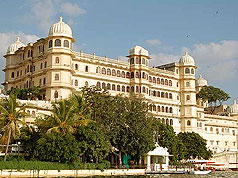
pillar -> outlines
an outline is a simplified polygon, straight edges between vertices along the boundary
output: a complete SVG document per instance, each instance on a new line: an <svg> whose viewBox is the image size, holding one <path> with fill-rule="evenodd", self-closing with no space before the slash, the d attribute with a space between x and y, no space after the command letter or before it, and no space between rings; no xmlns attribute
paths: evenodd
<svg viewBox="0 0 238 178"><path fill-rule="evenodd" d="M151 171L150 162L151 164L151 156L149 155L147 155L147 171Z"/></svg>

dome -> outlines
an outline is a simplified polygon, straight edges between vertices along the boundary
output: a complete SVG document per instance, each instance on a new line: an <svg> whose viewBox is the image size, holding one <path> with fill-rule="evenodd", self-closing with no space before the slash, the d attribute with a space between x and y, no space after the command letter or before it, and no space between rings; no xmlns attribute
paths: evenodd
<svg viewBox="0 0 238 178"><path fill-rule="evenodd" d="M197 79L196 84L198 86L202 86L200 87L204 86L207 86L208 84L207 80L206 80L201 76L203 75L199 75L199 78Z"/></svg>
<svg viewBox="0 0 238 178"><path fill-rule="evenodd" d="M68 25L62 21L63 19L64 18L60 17L59 22L56 23L51 26L49 32L48 36L64 36L68 37L73 38L72 35L72 31L69 25Z"/></svg>
<svg viewBox="0 0 238 178"><path fill-rule="evenodd" d="M21 42L19 37L18 36L16 42L10 45L7 50L7 54L14 54L20 47L24 47L25 45Z"/></svg>
<svg viewBox="0 0 238 178"><path fill-rule="evenodd" d="M140 55L149 56L149 52L147 50L140 46L135 46L135 47L129 50L129 54L132 55Z"/></svg>
<svg viewBox="0 0 238 178"><path fill-rule="evenodd" d="M190 56L186 50L185 54L180 58L179 64L180 63L184 65L195 65L195 61L194 61L193 57Z"/></svg>
<svg viewBox="0 0 238 178"><path fill-rule="evenodd" d="M236 101L237 100L233 100L233 103L230 107L230 113L234 114L238 114L238 105Z"/></svg>

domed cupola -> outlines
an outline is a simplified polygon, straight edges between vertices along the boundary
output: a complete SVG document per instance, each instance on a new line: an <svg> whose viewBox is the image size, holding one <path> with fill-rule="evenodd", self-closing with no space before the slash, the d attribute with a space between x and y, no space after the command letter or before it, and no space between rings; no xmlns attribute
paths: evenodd
<svg viewBox="0 0 238 178"><path fill-rule="evenodd" d="M56 23L51 26L49 32L48 36L50 37L53 36L63 36L71 38L73 38L72 34L72 30L71 30L70 26L63 22L63 18L61 17L60 16L59 22Z"/></svg>
<svg viewBox="0 0 238 178"><path fill-rule="evenodd" d="M195 65L195 61L194 61L193 57L190 56L187 51L185 53L180 59L179 63L183 65L193 65L194 66Z"/></svg>
<svg viewBox="0 0 238 178"><path fill-rule="evenodd" d="M201 76L203 75L199 75L199 77L196 82L196 85L200 87L207 86L208 84L207 80L206 80Z"/></svg>
<svg viewBox="0 0 238 178"><path fill-rule="evenodd" d="M133 48L129 50L129 54L132 55L138 55L149 56L149 52L147 50L140 46L137 46L133 47Z"/></svg>
<svg viewBox="0 0 238 178"><path fill-rule="evenodd" d="M7 50L7 54L14 54L19 48L24 47L26 46L21 42L19 37L18 36L16 41L17 42L15 42L9 46Z"/></svg>
<svg viewBox="0 0 238 178"><path fill-rule="evenodd" d="M238 105L236 101L237 100L233 100L233 104L230 106L229 110L231 114L238 114Z"/></svg>

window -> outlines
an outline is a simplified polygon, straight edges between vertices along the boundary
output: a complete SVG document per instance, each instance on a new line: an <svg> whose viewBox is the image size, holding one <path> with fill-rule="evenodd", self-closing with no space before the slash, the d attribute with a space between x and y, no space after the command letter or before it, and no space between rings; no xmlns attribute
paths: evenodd
<svg viewBox="0 0 238 178"><path fill-rule="evenodd" d="M39 79L39 86L41 86L42 81L43 80Z"/></svg>
<svg viewBox="0 0 238 178"><path fill-rule="evenodd" d="M56 57L55 59L55 63L59 64L59 57Z"/></svg>
<svg viewBox="0 0 238 178"><path fill-rule="evenodd" d="M69 47L69 41L68 40L64 40L64 47L70 48Z"/></svg>
<svg viewBox="0 0 238 178"><path fill-rule="evenodd" d="M142 59L142 64L145 64L145 58Z"/></svg>
<svg viewBox="0 0 238 178"><path fill-rule="evenodd" d="M228 141L225 141L225 146L229 145L228 144Z"/></svg>
<svg viewBox="0 0 238 178"><path fill-rule="evenodd" d="M153 77L153 83L156 83L156 79L157 78Z"/></svg>
<svg viewBox="0 0 238 178"><path fill-rule="evenodd" d="M164 98L164 92L161 92L161 97Z"/></svg>
<svg viewBox="0 0 238 178"><path fill-rule="evenodd" d="M75 70L78 70L78 64L75 64Z"/></svg>
<svg viewBox="0 0 238 178"><path fill-rule="evenodd" d="M96 82L98 83L96 84L97 88L101 88L101 86L100 82Z"/></svg>
<svg viewBox="0 0 238 178"><path fill-rule="evenodd" d="M153 111L156 111L156 107L157 106L153 105Z"/></svg>
<svg viewBox="0 0 238 178"><path fill-rule="evenodd" d="M107 86L107 90L111 90L111 86L108 82Z"/></svg>
<svg viewBox="0 0 238 178"><path fill-rule="evenodd" d="M160 84L160 80L161 79L157 78L157 84Z"/></svg>
<svg viewBox="0 0 238 178"><path fill-rule="evenodd" d="M168 85L168 81L169 80L165 79L165 85Z"/></svg>
<svg viewBox="0 0 238 178"><path fill-rule="evenodd" d="M187 95L186 98L187 101L191 100L190 99L190 95Z"/></svg>
<svg viewBox="0 0 238 178"><path fill-rule="evenodd" d="M190 126L191 125L191 121L189 119L187 122L187 126Z"/></svg>
<svg viewBox="0 0 238 178"><path fill-rule="evenodd" d="M139 59L140 58L136 57L136 64L139 64Z"/></svg>
<svg viewBox="0 0 238 178"><path fill-rule="evenodd" d="M142 74L142 78L145 79L146 79L146 76L144 71Z"/></svg>
<svg viewBox="0 0 238 178"><path fill-rule="evenodd" d="M49 43L49 48L52 48L52 40L50 40Z"/></svg>
<svg viewBox="0 0 238 178"><path fill-rule="evenodd" d="M169 80L169 86L172 86L172 82L173 81Z"/></svg>
<svg viewBox="0 0 238 178"><path fill-rule="evenodd" d="M172 127L173 123L173 120L171 118L170 120L170 124Z"/></svg>
<svg viewBox="0 0 238 178"><path fill-rule="evenodd" d="M190 87L190 82L186 82L186 87Z"/></svg>
<svg viewBox="0 0 238 178"><path fill-rule="evenodd" d="M160 97L160 93L161 92L157 91L157 97Z"/></svg>
<svg viewBox="0 0 238 178"><path fill-rule="evenodd" d="M213 132L213 127L210 127L210 132Z"/></svg>
<svg viewBox="0 0 238 178"><path fill-rule="evenodd" d="M163 105L161 109L162 109L162 112L166 111L165 110Z"/></svg>
<svg viewBox="0 0 238 178"><path fill-rule="evenodd" d="M104 68L102 68L102 74L106 74L106 69Z"/></svg>
<svg viewBox="0 0 238 178"><path fill-rule="evenodd" d="M120 85L117 85L117 91L120 91Z"/></svg>
<svg viewBox="0 0 238 178"><path fill-rule="evenodd" d="M152 82L152 78L153 77L149 76L149 82Z"/></svg>
<svg viewBox="0 0 238 178"><path fill-rule="evenodd" d="M169 119L166 119L166 125L169 125Z"/></svg>
<svg viewBox="0 0 238 178"><path fill-rule="evenodd" d="M122 92L125 92L125 86L122 86Z"/></svg>
<svg viewBox="0 0 238 178"><path fill-rule="evenodd" d="M40 64L40 69L44 68L43 67L43 63Z"/></svg>
<svg viewBox="0 0 238 178"><path fill-rule="evenodd" d="M87 88L89 84L88 85L88 81L87 82L86 80L85 85Z"/></svg>
<svg viewBox="0 0 238 178"><path fill-rule="evenodd" d="M105 89L106 87L106 85L103 81L102 86L102 88Z"/></svg>
<svg viewBox="0 0 238 178"><path fill-rule="evenodd" d="M115 91L115 84L112 84L112 90Z"/></svg>
<svg viewBox="0 0 238 178"><path fill-rule="evenodd" d="M139 76L139 72L136 72L136 78L139 78L140 74Z"/></svg>
<svg viewBox="0 0 238 178"><path fill-rule="evenodd" d="M165 108L166 113L168 113L168 107Z"/></svg>
<svg viewBox="0 0 238 178"><path fill-rule="evenodd" d="M145 89L144 85L143 87L143 90L142 90L144 94L146 92Z"/></svg>
<svg viewBox="0 0 238 178"><path fill-rule="evenodd" d="M59 74L55 74L55 80L57 80L58 82L59 78Z"/></svg>
<svg viewBox="0 0 238 178"><path fill-rule="evenodd" d="M36 115L35 111L32 111L32 117L36 117Z"/></svg>
<svg viewBox="0 0 238 178"><path fill-rule="evenodd" d="M166 92L165 94L165 98L168 98L168 93Z"/></svg>
<svg viewBox="0 0 238 178"><path fill-rule="evenodd" d="M131 78L134 78L134 72L131 72Z"/></svg>
<svg viewBox="0 0 238 178"><path fill-rule="evenodd" d="M188 68L185 69L185 74L190 74L190 69Z"/></svg>
<svg viewBox="0 0 238 178"><path fill-rule="evenodd" d="M44 67L47 68L47 62L45 60Z"/></svg>
<svg viewBox="0 0 238 178"><path fill-rule="evenodd" d="M47 84L46 83L46 78L44 78L43 81L43 85Z"/></svg>
<svg viewBox="0 0 238 178"><path fill-rule="evenodd" d="M107 69L107 75L111 75L111 70L109 69Z"/></svg>
<svg viewBox="0 0 238 178"><path fill-rule="evenodd" d="M118 69L117 73L117 77L118 77L122 76L120 75L120 71Z"/></svg>
<svg viewBox="0 0 238 178"><path fill-rule="evenodd" d="M134 64L134 58L131 58L130 60L130 64Z"/></svg>
<svg viewBox="0 0 238 178"><path fill-rule="evenodd" d="M61 46L61 40L60 39L56 39L55 42L55 46Z"/></svg>
<svg viewBox="0 0 238 178"><path fill-rule="evenodd" d="M116 72L114 68L112 71L112 76L116 76Z"/></svg>
<svg viewBox="0 0 238 178"><path fill-rule="evenodd" d="M170 114L171 113L173 113L173 110L171 106L169 109Z"/></svg>
<svg viewBox="0 0 238 178"><path fill-rule="evenodd" d="M54 97L55 99L58 98L58 93L57 89L54 93Z"/></svg>
<svg viewBox="0 0 238 178"><path fill-rule="evenodd" d="M191 69L191 74L194 74L194 69Z"/></svg>
<svg viewBox="0 0 238 178"><path fill-rule="evenodd" d="M130 92L130 87L128 86L127 85L126 92Z"/></svg>
<svg viewBox="0 0 238 178"><path fill-rule="evenodd" d="M139 93L139 86L136 86L136 93Z"/></svg>
<svg viewBox="0 0 238 178"><path fill-rule="evenodd" d="M126 74L126 78L130 78L130 73L128 71Z"/></svg>
<svg viewBox="0 0 238 178"><path fill-rule="evenodd" d="M11 73L11 78L14 78L14 72Z"/></svg>
<svg viewBox="0 0 238 178"><path fill-rule="evenodd" d="M164 79L161 79L161 85L164 85Z"/></svg>
<svg viewBox="0 0 238 178"><path fill-rule="evenodd" d="M160 106L157 106L157 111L160 112Z"/></svg>
<svg viewBox="0 0 238 178"><path fill-rule="evenodd" d="M100 73L100 67L97 67L96 69L96 73Z"/></svg>
<svg viewBox="0 0 238 178"><path fill-rule="evenodd" d="M169 93L169 99L172 99L172 93Z"/></svg>
<svg viewBox="0 0 238 178"><path fill-rule="evenodd" d="M78 86L78 80L76 78L75 82L75 86Z"/></svg>
<svg viewBox="0 0 238 178"><path fill-rule="evenodd" d="M85 72L88 72L88 66L85 66Z"/></svg>
<svg viewBox="0 0 238 178"><path fill-rule="evenodd" d="M134 86L131 87L131 92L134 92Z"/></svg>

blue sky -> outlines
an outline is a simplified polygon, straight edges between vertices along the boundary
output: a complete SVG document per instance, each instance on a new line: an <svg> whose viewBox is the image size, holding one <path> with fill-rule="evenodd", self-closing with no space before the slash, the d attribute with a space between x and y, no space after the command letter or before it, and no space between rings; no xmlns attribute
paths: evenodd
<svg viewBox="0 0 238 178"><path fill-rule="evenodd" d="M177 61L186 49L194 58L198 67L197 74L202 74L207 79L209 84L221 88L231 95L232 99L238 99L238 9L238 0L232 0L163 0L66 0L12 0L10 1L0 1L0 55L3 56L8 45L15 41L16 36L19 35L24 43L32 42L41 37L47 37L50 25L58 21L59 17L63 15L63 21L71 25L76 42L73 49L104 56L108 56L114 58L127 55L129 49L136 45L140 45L148 49L152 57L151 66L163 64ZM0 80L4 81L4 73L0 72ZM2 61L0 67L3 69L5 65Z"/></svg>

